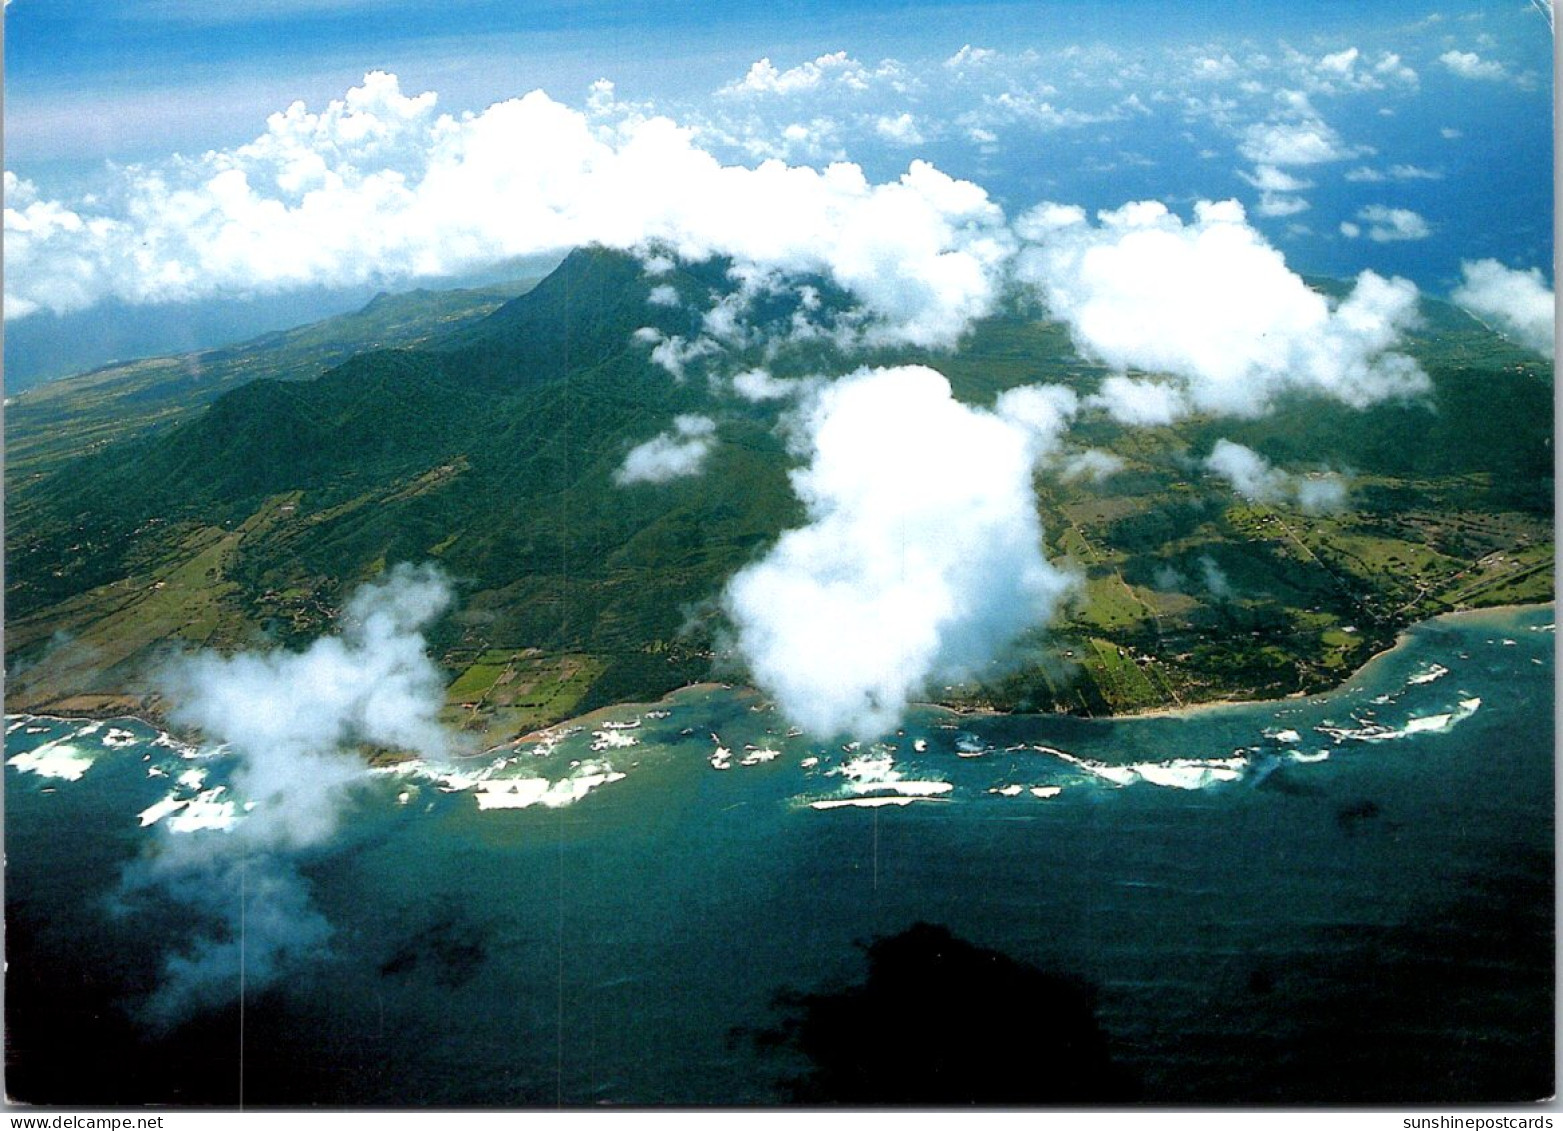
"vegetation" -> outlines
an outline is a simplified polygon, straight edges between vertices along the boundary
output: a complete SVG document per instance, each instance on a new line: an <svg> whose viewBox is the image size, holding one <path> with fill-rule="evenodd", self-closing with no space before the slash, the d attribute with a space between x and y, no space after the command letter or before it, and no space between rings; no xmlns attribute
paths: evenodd
<svg viewBox="0 0 1563 1131"><path fill-rule="evenodd" d="M359 353L376 348L414 347L480 319L534 285L533 279L506 286L378 296L360 311L224 348L117 363L33 387L6 400L7 482L44 474L64 460L187 417L226 392L255 379L310 380Z"/></svg>
<svg viewBox="0 0 1563 1131"><path fill-rule="evenodd" d="M494 297L402 299L399 336L357 355L309 381L325 352L366 344L349 325L298 332L274 347L236 347L219 383L163 377L178 361L151 361L46 386L9 411L8 708L150 708L144 672L169 647L301 644L330 629L347 592L394 562L438 560L459 587L459 606L431 637L449 679L450 721L494 739L612 702L648 698L711 674L722 629L715 599L727 578L802 517L785 475L793 463L777 430L778 407L716 399L702 380L673 381L632 338L639 326L691 335L691 310L646 304L649 283L632 259L585 250L523 296L482 314ZM1552 389L1546 365L1451 308L1428 302L1429 326L1412 345L1435 385L1426 401L1354 411L1310 401L1260 421L1196 419L1174 428L1122 431L1103 415L1084 418L1076 435L1122 459L1124 469L1101 484L1041 474L1036 484L1049 555L1080 576L1079 598L1060 623L1027 639L1016 662L982 684L946 692L956 705L1112 714L1226 697L1288 694L1330 686L1414 620L1454 608L1548 599L1552 593ZM1088 395L1104 374L1074 355L1062 328L1018 313L981 323L956 355L884 354L875 361L928 361L946 373L961 398L981 404L1020 382L1061 381ZM1239 500L1198 462L1220 436L1248 445L1287 469L1332 467L1352 473L1351 510L1327 517ZM627 451L690 411L719 417L718 444L704 476L657 485L617 486L611 476ZM690 296L730 287L718 263L657 278ZM843 365L818 351L775 358L781 372Z"/></svg>

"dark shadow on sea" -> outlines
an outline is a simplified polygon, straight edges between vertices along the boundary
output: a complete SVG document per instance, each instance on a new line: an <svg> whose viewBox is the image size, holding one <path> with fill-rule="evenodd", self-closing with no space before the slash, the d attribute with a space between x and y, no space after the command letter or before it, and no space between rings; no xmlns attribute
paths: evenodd
<svg viewBox="0 0 1563 1131"><path fill-rule="evenodd" d="M808 1069L780 1080L780 1088L791 1102L808 1105L1013 1106L1123 1104L1139 1098L1139 1084L1114 1058L1095 1014L1095 989L1086 981L1052 974L956 938L945 927L921 923L863 946L869 972L863 983L832 992L779 992L775 1004L786 1015L777 1027L746 1035L762 1049L801 1055Z"/></svg>
<svg viewBox="0 0 1563 1131"><path fill-rule="evenodd" d="M868 965L865 980L849 987L809 992L783 989L776 994L777 1025L759 1032L735 1033L775 1059L782 1101L813 1106L1038 1106L1129 1105L1350 1106L1537 1102L1554 1094L1554 879L1550 854L1515 851L1483 881L1453 892L1439 913L1413 925L1320 928L1313 959L1278 967L1256 958L1242 987L1227 1000L1209 1002L1209 1023L1199 1035L1163 1031L1131 1048L1103 1029L1096 1015L1097 988L1082 979L1050 973L955 938L943 927L922 923L862 947ZM1351 820L1372 820L1366 809Z"/></svg>

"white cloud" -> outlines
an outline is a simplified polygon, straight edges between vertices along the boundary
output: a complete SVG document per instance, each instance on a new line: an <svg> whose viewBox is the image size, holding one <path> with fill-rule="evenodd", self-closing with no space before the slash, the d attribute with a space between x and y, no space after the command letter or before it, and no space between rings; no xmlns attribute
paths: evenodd
<svg viewBox="0 0 1563 1131"><path fill-rule="evenodd" d="M1417 320L1417 290L1411 282L1363 272L1349 298L1337 304L1309 289L1253 227L1236 201L1197 203L1193 223L1186 223L1156 202L1139 202L1101 215L1093 226L1081 209L1044 204L1022 217L1016 227L1031 244L1018 257L1016 277L1035 288L1052 314L1068 324L1077 349L1123 372L1132 368L1173 378L1171 386L1121 379L1105 382L1099 395L1121 419L1151 422L1190 410L1252 416L1264 412L1286 391L1320 394L1357 407L1426 389L1427 377L1411 359L1394 351L1404 330Z"/></svg>
<svg viewBox="0 0 1563 1131"><path fill-rule="evenodd" d="M873 185L854 164L834 164L822 170L767 161L756 167L724 166L670 119L632 116L616 124L597 123L538 92L459 117L435 114L433 95L403 96L394 76L377 74L317 115L298 103L269 120L267 132L250 146L123 172L122 208L37 201L6 210L6 314L12 318L42 308L66 313L110 296L139 303L454 274L529 255L554 254L591 243L628 250L660 250L691 260L721 255L763 270L829 275L861 303L861 339L870 344L947 345L994 304L1011 241L1000 210L982 189L917 160L895 181Z"/></svg>
<svg viewBox="0 0 1563 1131"><path fill-rule="evenodd" d="M1237 494L1252 501L1273 504L1297 504L1305 513L1317 514L1337 511L1345 507L1347 486L1341 476L1329 473L1311 476L1298 476L1275 468L1256 451L1222 438L1204 462L1206 469L1226 480Z"/></svg>
<svg viewBox="0 0 1563 1131"><path fill-rule="evenodd" d="M1287 193L1300 191L1312 187L1312 183L1292 175L1272 165L1258 165L1252 174L1239 171L1239 176L1255 187L1263 191Z"/></svg>
<svg viewBox="0 0 1563 1131"><path fill-rule="evenodd" d="M1118 120L1125 118L1125 108L1120 106L1098 111L1084 111L1070 107L1057 107L1049 99L1047 91L1006 90L996 94L983 94L981 106L959 116L956 121L970 136L973 131L1007 125L1021 125L1035 130L1048 131L1075 128Z"/></svg>
<svg viewBox="0 0 1563 1131"><path fill-rule="evenodd" d="M1192 74L1195 79L1202 81L1224 82L1234 80L1243 74L1243 67L1229 54L1223 54L1219 57L1211 56L1202 56L1194 60L1192 67Z"/></svg>
<svg viewBox="0 0 1563 1131"><path fill-rule="evenodd" d="M1339 52L1323 56L1318 60L1317 69L1323 73L1341 77L1349 76L1354 73L1356 62L1360 54L1357 48L1351 47Z"/></svg>
<svg viewBox="0 0 1563 1131"><path fill-rule="evenodd" d="M426 653L422 630L449 606L450 588L437 571L403 565L354 594L344 611L342 636L321 638L303 652L243 653L230 657L202 654L181 659L162 675L173 721L227 747L225 759L236 763L224 789L240 815L230 829L165 834L124 876L129 897L154 888L188 908L196 935L188 949L168 958L162 983L146 1004L146 1019L161 1025L233 998L242 960L248 986L257 990L322 952L332 928L313 906L307 883L296 865L297 854L326 844L336 831L348 799L370 779L358 746L369 743L437 759L451 751L451 740L436 718L443 702L443 677ZM235 899L242 877L247 894L242 908Z"/></svg>
<svg viewBox="0 0 1563 1131"><path fill-rule="evenodd" d="M39 248L90 242L95 234L87 219L57 202L38 199L36 186L7 170L4 174L4 230L8 280L34 272L45 259L37 253ZM85 279L75 263L54 263L51 276L27 293L17 293L7 286L4 305L6 318L23 317L45 309L80 309L96 300L90 277Z"/></svg>
<svg viewBox="0 0 1563 1131"><path fill-rule="evenodd" d="M1325 514L1336 513L1345 509L1350 498L1346 479L1338 474L1325 472L1303 477L1294 477L1292 483L1298 507L1308 514Z"/></svg>
<svg viewBox="0 0 1563 1131"><path fill-rule="evenodd" d="M1538 269L1524 271L1508 268L1492 259L1462 262L1463 283L1452 295L1453 300L1522 344L1552 359L1555 353L1556 307L1555 295Z"/></svg>
<svg viewBox="0 0 1563 1131"><path fill-rule="evenodd" d="M1386 173L1368 166L1361 166L1348 171L1343 175L1346 181L1356 183L1383 183L1389 179Z"/></svg>
<svg viewBox="0 0 1563 1131"><path fill-rule="evenodd" d="M737 630L736 644L755 679L791 721L818 736L876 737L894 727L908 702L934 684L978 676L1019 632L1045 622L1068 582L1044 560L1033 491L1034 437L1030 429L955 401L943 376L922 366L860 371L821 390L800 426L811 464L791 474L795 491L806 507L809 524L785 533L765 558L734 576L723 597Z"/></svg>
<svg viewBox="0 0 1563 1131"><path fill-rule="evenodd" d="M882 139L901 146L921 146L925 140L915 118L907 111L897 115L881 115L875 121L875 130Z"/></svg>
<svg viewBox="0 0 1563 1131"><path fill-rule="evenodd" d="M1260 199L1257 210L1260 215L1270 217L1281 217L1294 215L1309 209L1309 202L1293 194L1312 187L1312 183L1291 175L1273 165L1260 164L1251 174L1239 171L1239 176L1260 190Z"/></svg>
<svg viewBox="0 0 1563 1131"><path fill-rule="evenodd" d="M352 750L364 741L435 758L446 752L450 739L436 719L443 700L443 678L425 653L421 629L443 612L452 598L448 584L433 570L402 566L356 593L345 607L343 636L321 638L304 652L243 653L225 658L207 652L180 660L165 673L173 721L231 746L244 762L234 781L237 792L256 806L238 827L247 841L285 848L308 847L331 837L342 802L339 788L365 780L364 764Z"/></svg>
<svg viewBox="0 0 1563 1131"><path fill-rule="evenodd" d="M723 87L717 92L719 96L748 97L759 95L791 95L816 91L825 85L860 91L868 87L870 74L863 65L844 51L838 51L781 71L767 57L757 60L742 79Z"/></svg>
<svg viewBox="0 0 1563 1131"><path fill-rule="evenodd" d="M1024 431L1030 440L1034 459L1043 460L1054 454L1064 433L1078 411L1080 402L1073 390L1060 385L1030 385L1013 388L1002 393L995 402L994 410L997 415Z"/></svg>
<svg viewBox="0 0 1563 1131"><path fill-rule="evenodd" d="M647 301L653 305L668 307L677 307L682 303L677 289L670 284L660 284L655 286L648 292Z"/></svg>
<svg viewBox="0 0 1563 1131"><path fill-rule="evenodd" d="M991 62L998 58L998 52L992 49L978 47L974 47L970 44L965 44L955 53L944 61L944 66L953 69L960 69L969 65L979 65Z"/></svg>
<svg viewBox="0 0 1563 1131"><path fill-rule="evenodd" d="M1262 193L1256 210L1259 215L1271 218L1278 218L1296 215L1311 208L1310 203L1302 198Z"/></svg>
<svg viewBox="0 0 1563 1131"><path fill-rule="evenodd" d="M1276 94L1277 107L1269 120L1252 123L1242 131L1239 151L1242 156L1258 165L1281 166L1322 164L1372 152L1369 147L1348 145L1314 108L1305 92L1283 89Z"/></svg>
<svg viewBox="0 0 1563 1131"><path fill-rule="evenodd" d="M1315 58L1294 51L1287 57L1294 73L1311 92L1332 95L1370 91L1382 91L1394 86L1407 90L1416 88L1420 80L1415 70L1405 64L1398 54L1382 51L1371 63L1356 46Z"/></svg>
<svg viewBox="0 0 1563 1131"><path fill-rule="evenodd" d="M1451 72L1461 78L1484 81L1501 81L1509 77L1507 69L1501 62L1483 59L1475 53L1451 50L1439 56L1439 61Z"/></svg>
<svg viewBox="0 0 1563 1131"><path fill-rule="evenodd" d="M1275 165L1306 165L1331 162L1345 158L1358 151L1345 145L1339 134L1319 117L1299 121L1254 123L1244 131L1240 151L1244 157L1257 163Z"/></svg>
<svg viewBox="0 0 1563 1131"><path fill-rule="evenodd" d="M1367 237L1374 242L1394 242L1423 239L1432 235L1432 230L1425 219L1412 210L1376 205L1360 208L1356 218L1368 225ZM1349 235L1347 226L1342 224L1342 232ZM1350 225L1351 228L1360 230L1357 225Z"/></svg>
<svg viewBox="0 0 1563 1131"><path fill-rule="evenodd" d="M1107 377L1103 382L1098 393L1089 398L1089 403L1107 409L1114 419L1123 424L1144 427L1165 426L1189 414L1191 407L1187 394L1181 386L1159 381L1133 379L1120 374Z"/></svg>
<svg viewBox="0 0 1563 1131"><path fill-rule="evenodd" d="M1397 181L1417 180L1443 180L1443 173L1409 164L1395 164L1390 167L1389 175Z"/></svg>
<svg viewBox="0 0 1563 1131"><path fill-rule="evenodd" d="M700 336L691 341L680 335L666 335L653 327L640 327L633 336L633 340L641 344L651 345L650 360L668 372L676 381L681 382L686 378L688 366L694 361L722 353L722 347L717 341L705 336Z"/></svg>
<svg viewBox="0 0 1563 1131"><path fill-rule="evenodd" d="M693 115L686 124L698 145L714 153L738 153L747 164L774 159L790 163L825 163L847 160L843 122L829 115L816 114L804 120L790 113L796 103L781 103L781 115L762 113L763 108L746 103L737 114L720 110L710 116Z"/></svg>
<svg viewBox="0 0 1563 1131"><path fill-rule="evenodd" d="M742 398L751 402L760 402L785 399L805 393L814 387L814 382L798 379L778 379L763 369L753 368L734 375L731 379L732 390Z"/></svg>
<svg viewBox="0 0 1563 1131"><path fill-rule="evenodd" d="M699 474L714 445L715 421L708 417L699 415L680 415L675 418L673 431L662 433L632 449L614 475L614 481L621 486L642 483L658 484Z"/></svg>
<svg viewBox="0 0 1563 1131"><path fill-rule="evenodd" d="M1064 461L1061 471L1062 478L1066 480L1085 479L1095 482L1100 482L1119 472L1126 466L1126 462L1120 457L1112 453L1097 449L1086 449L1069 457Z"/></svg>
<svg viewBox="0 0 1563 1131"><path fill-rule="evenodd" d="M1374 73L1380 77L1414 87L1420 80L1416 71L1404 63L1398 54L1382 52L1374 66Z"/></svg>

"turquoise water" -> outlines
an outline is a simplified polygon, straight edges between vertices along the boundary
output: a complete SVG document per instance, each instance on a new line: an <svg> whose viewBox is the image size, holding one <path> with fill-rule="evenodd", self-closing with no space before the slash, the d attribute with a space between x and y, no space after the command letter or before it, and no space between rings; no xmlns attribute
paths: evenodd
<svg viewBox="0 0 1563 1131"><path fill-rule="evenodd" d="M807 1067L796 1050L766 1048L751 1035L779 1024L778 992L845 988L865 977L861 942L935 922L966 941L1089 983L1112 1052L1152 1103L1516 1101L1552 1091L1553 610L1549 607L1430 621L1329 696L1149 718L962 717L922 708L882 746L851 749L794 736L753 692L692 689L658 705L605 711L553 741L464 760L455 774L418 766L372 777L354 797L337 838L294 859L312 905L333 928L327 951L232 1004L202 1011L171 1032L149 1032L135 1011L198 926L176 901L121 892L123 869L170 838L205 837L219 853L228 831L174 827L228 821L225 758L160 746L144 723L8 719L7 874L9 1086L18 1098L86 1101L93 1088L123 1098L262 1104L488 1105L769 1103L786 1098L779 1081ZM91 1085L71 1066L96 1048L124 1067ZM951 1040L1006 1040L1017 1020L993 1002L990 1029ZM924 1050L906 1048L909 1073Z"/></svg>

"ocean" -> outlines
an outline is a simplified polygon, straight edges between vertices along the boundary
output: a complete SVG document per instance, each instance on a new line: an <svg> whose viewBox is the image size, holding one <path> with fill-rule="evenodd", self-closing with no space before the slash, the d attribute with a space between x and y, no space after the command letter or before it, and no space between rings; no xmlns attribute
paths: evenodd
<svg viewBox="0 0 1563 1131"><path fill-rule="evenodd" d="M226 752L186 749L141 721L6 718L7 1094L34 1103L499 1107L921 1103L1373 1104L1527 1102L1553 1093L1554 608L1546 606L1430 620L1329 695L1152 717L962 716L920 707L879 744L817 743L794 733L753 690L693 687L657 704L610 708L528 743L438 766L413 763L363 776L329 841L286 855L233 856L245 812ZM203 937L250 956L208 995L168 1014L149 1009ZM235 886L194 899L177 884L138 882L172 846L229 861ZM310 941L267 953L256 940L304 925Z"/></svg>

